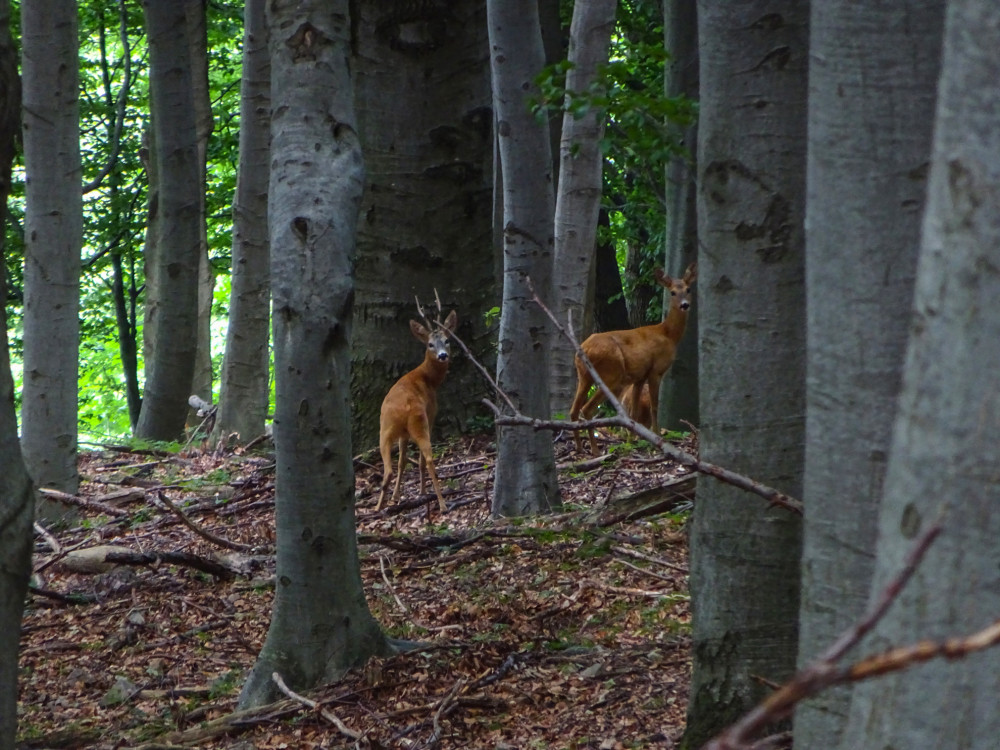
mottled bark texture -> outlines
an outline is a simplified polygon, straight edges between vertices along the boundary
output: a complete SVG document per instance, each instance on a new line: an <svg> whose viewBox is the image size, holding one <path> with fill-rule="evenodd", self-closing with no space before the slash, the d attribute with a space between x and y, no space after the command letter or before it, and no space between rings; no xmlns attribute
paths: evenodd
<svg viewBox="0 0 1000 750"><path fill-rule="evenodd" d="M220 399L215 434L222 439L234 433L245 443L264 433L269 396L270 258L267 221L270 141L270 64L265 17L265 0L247 0L244 11L244 34L240 114L239 171L233 205L233 232L230 310L225 352L220 380Z"/></svg>
<svg viewBox="0 0 1000 750"><path fill-rule="evenodd" d="M947 6L932 161L915 292L915 308L878 527L878 547L872 592L874 598L900 567L915 537L943 514L944 530L865 648L866 652L928 639L940 641L969 634L994 622L1000 611L1000 523L996 452L1000 437L1000 307L1000 91L1000 5L988 0L952 0ZM1000 650L994 648L963 659L936 661L856 685L840 748L918 748L986 750L997 746L1000 722L995 700L1000 687Z"/></svg>
<svg viewBox="0 0 1000 750"><path fill-rule="evenodd" d="M793 496L801 495L805 420L805 321L804 242L808 4L789 0L764 0L739 3L706 1L698 3L701 97L698 143L700 252L698 290L700 362L701 459L748 475ZM700 487L692 523L690 580L693 615L693 676L684 747L695 748L755 704L768 692L761 679L780 682L794 672L799 610L800 518L783 509L769 508L737 488L710 481Z"/></svg>
<svg viewBox="0 0 1000 750"><path fill-rule="evenodd" d="M29 472L37 484L74 494L80 481L77 469L77 413L79 330L79 285L82 232L81 166L79 140L77 3L64 0L41 0L22 6L22 63L24 75L23 127L26 177L25 196L24 346L22 404L22 447ZM41 509L47 518L65 515L61 507L47 504Z"/></svg>
<svg viewBox="0 0 1000 750"><path fill-rule="evenodd" d="M243 689L239 703L244 707L263 704L277 695L271 674L277 670L292 689L301 690L338 679L346 670L364 663L372 654L386 654L390 646L367 606L361 580L355 525L349 381L354 292L353 270L357 224L365 169L356 124L348 63L351 26L347 0L272 0L267 7L272 83L272 157L269 216L274 317L276 392L275 416L277 557L275 602L266 641Z"/></svg>
<svg viewBox="0 0 1000 750"><path fill-rule="evenodd" d="M485 313L497 304L494 244L492 240L493 124L485 5L475 0L436 0L422 3L357 3L352 68L356 78L358 124L368 170L358 235L357 311L352 358L352 389L355 411L353 435L359 450L377 444L381 401L395 381L421 361L406 321L417 316L415 297L432 308L436 289L445 310L456 309L461 322L457 333L481 362L493 362L495 341L485 322ZM467 428L471 417L484 414L482 379L471 363L458 356L442 389L436 431L454 434Z"/></svg>
<svg viewBox="0 0 1000 750"><path fill-rule="evenodd" d="M893 3L859 3L848 0L830 0L812 5L810 36L809 155L807 186L807 287L808 309L807 428L802 604L799 661L804 667L856 621L866 606L874 561L878 510L895 415L910 320L940 62L944 1L909 0ZM835 747L845 720L851 690L847 687L825 692L798 707L795 719L796 741L807 747Z"/></svg>
<svg viewBox="0 0 1000 750"><path fill-rule="evenodd" d="M154 283L155 313L146 321L155 346L145 361L145 382L142 407L136 430L137 436L157 440L176 440L182 436L192 387L197 345L198 281L201 241L199 200L192 200L192 186L200 185L195 114L185 4L145 0L144 6L150 53L150 105L152 121L151 161L155 162L158 193L157 203L151 207L151 227L155 234Z"/></svg>
<svg viewBox="0 0 1000 750"><path fill-rule="evenodd" d="M533 81L545 63L536 4L533 0L487 1L494 105L503 179L503 242L504 248L503 289L497 363L497 382L523 414L543 418L549 416L548 369L551 327L540 308L533 302L528 279L543 298L550 297L554 202L547 128L529 112L528 98L538 95ZM524 516L550 511L560 505L551 433L509 426L498 428L498 450L492 510L497 516Z"/></svg>
<svg viewBox="0 0 1000 750"><path fill-rule="evenodd" d="M666 169L665 198L667 214L664 267L669 274L676 275L698 259L696 185L697 123L672 128L672 133L688 153L671 159ZM696 301L690 311L685 336L681 339L674 362L661 383L659 424L671 430L687 430L699 424L698 355L698 305ZM699 99L697 13L697 0L664 0L664 28L666 49L669 55L665 79L666 95L670 97L684 96L695 101ZM664 310L669 305L665 299Z"/></svg>

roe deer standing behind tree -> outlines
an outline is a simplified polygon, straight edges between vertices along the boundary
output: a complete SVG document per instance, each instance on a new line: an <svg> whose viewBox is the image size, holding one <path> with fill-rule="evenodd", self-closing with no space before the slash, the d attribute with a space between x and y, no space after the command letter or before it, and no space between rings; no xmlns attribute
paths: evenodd
<svg viewBox="0 0 1000 750"><path fill-rule="evenodd" d="M418 367L402 376L389 390L381 405L380 424L380 448L384 473L376 510L382 509L388 484L392 476L391 450L394 444L398 445L399 452L397 476L391 500L394 504L399 497L408 444L408 440L413 440L419 448L420 456L418 467L421 495L425 487L423 468L425 464L432 481L441 512L445 512L445 505L434 466L430 438L430 433L437 411L437 390L444 380L450 365L450 350L448 333L454 331L457 323L457 314L452 310L441 327L435 330L428 319L424 317L426 326L410 319L410 328L416 338L426 344L424 360Z"/></svg>
<svg viewBox="0 0 1000 750"><path fill-rule="evenodd" d="M690 305L690 288L697 276L697 265L692 262L681 279L673 279L660 269L653 271L656 281L670 292L670 308L661 323L632 329L595 333L587 338L580 346L610 391L620 400L628 387L634 389L630 396L630 416L635 418L644 386L648 386L651 429L658 434L657 412L660 382L676 356L677 346L685 331ZM574 421L581 415L589 420L605 397L599 387L588 401L587 397L594 380L589 371L578 356L575 361L578 377L578 386L570 412L570 419ZM597 455L596 436L587 428L592 455ZM582 450L578 429L573 435L577 452Z"/></svg>

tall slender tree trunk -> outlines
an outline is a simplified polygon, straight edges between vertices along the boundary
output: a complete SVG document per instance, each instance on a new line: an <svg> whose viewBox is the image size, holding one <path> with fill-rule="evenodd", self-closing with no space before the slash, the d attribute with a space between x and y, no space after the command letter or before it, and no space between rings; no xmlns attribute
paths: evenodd
<svg viewBox="0 0 1000 750"><path fill-rule="evenodd" d="M699 196L699 268L701 457L800 497L802 486L805 408L805 337L804 242L808 4L791 0L761 0L743 3L704 0L698 4L701 96L698 142ZM691 532L691 585L693 620L693 675L684 747L695 748L762 699L767 691L761 680L780 682L794 672L799 604L800 519L787 511L767 508L738 489L708 481L699 491Z"/></svg>
<svg viewBox="0 0 1000 750"><path fill-rule="evenodd" d="M184 0L191 69L192 91L195 113L198 168L200 176L197 189L199 217L198 225L199 239L197 348L191 392L209 403L213 402L213 371L211 329L211 318L215 278L208 251L206 201L208 140L214 127L209 90L206 18L206 0Z"/></svg>
<svg viewBox="0 0 1000 750"><path fill-rule="evenodd" d="M601 199L603 158L601 148L606 118L605 111L597 107L588 107L585 113L578 115L572 107L573 96L594 95L600 67L608 63L610 40L615 21L616 0L593 0L575 3L570 34L569 62L571 66L566 75L567 109L563 117L558 188L555 207L552 306L561 321L572 318L578 339L582 341L592 331L593 311L592 299L588 294L595 258L596 236ZM565 336L553 336L550 352L549 375L551 408L553 412L566 412L576 389L575 351Z"/></svg>
<svg viewBox="0 0 1000 750"><path fill-rule="evenodd" d="M543 298L549 298L553 244L553 201L550 148L546 128L529 111L528 98L536 93L533 81L544 61L537 6L533 0L487 0L495 115L503 177L504 209L504 274L496 381L525 415L548 417L550 409L547 378L538 375L548 372L548 352L552 327L532 299L528 280ZM550 511L560 505L551 433L510 426L498 428L498 449L492 510L498 516L521 516Z"/></svg>
<svg viewBox="0 0 1000 750"><path fill-rule="evenodd" d="M143 4L146 16L150 53L150 104L153 127L151 156L158 179L158 201L151 209L151 222L155 229L155 285L159 300L155 316L150 321L155 348L145 361L146 377L142 407L136 430L137 436L160 440L175 440L182 435L192 386L197 344L198 279L200 240L198 199L192 200L192 186L199 186L196 121L193 102L190 60L184 4L145 0Z"/></svg>
<svg viewBox="0 0 1000 750"><path fill-rule="evenodd" d="M25 191L25 228L24 381L22 395L22 448L29 473L38 484L75 494L79 481L77 466L77 411L79 331L78 327L80 256L82 241L82 186L79 138L77 3L60 0L41 0L22 6L22 29L24 84L24 142L27 179ZM44 515L62 516L62 508L45 506Z"/></svg>
<svg viewBox="0 0 1000 750"><path fill-rule="evenodd" d="M915 308L878 527L878 549L871 596L874 600L899 570L915 539L940 518L945 527L912 578L877 627L865 651L929 640L944 642L995 624L1000 607L997 539L1000 534L1000 489L996 480L996 448L1000 439L1000 310L1000 127L1000 56L1000 6L986 0L950 0L947 10L932 159L915 294ZM1000 713L994 709L1000 685L1000 650L993 648L962 659L940 659L855 686L841 748L918 748L987 750L996 747L1000 731Z"/></svg>
<svg viewBox="0 0 1000 750"><path fill-rule="evenodd" d="M878 511L909 330L940 61L944 1L909 0L888 4L829 0L812 5L807 212L808 366L804 536L800 662L806 665L860 617L866 606L874 562ZM835 747L846 719L850 688L828 690L796 709L795 737L805 747Z"/></svg>
<svg viewBox="0 0 1000 750"><path fill-rule="evenodd" d="M7 335L5 279L0 279L0 322L4 333L0 337L0 466L4 467L0 473L0 633L6 633L8 647L0 649L0 748L14 748L17 726L18 672L19 651L14 645L20 632L26 593L31 572L32 526L34 515L34 492L23 461L18 435ZM17 70L17 52L10 33L10 9L8 0L0 0L0 230L4 230L7 216L6 208L11 184L11 166L16 150L17 134L21 124L21 93ZM2 253L4 232L0 231L0 257Z"/></svg>
<svg viewBox="0 0 1000 750"><path fill-rule="evenodd" d="M669 274L679 274L698 258L696 182L697 123L674 129L674 134L689 153L687 157L675 156L666 167L665 198L667 217L664 266ZM698 303L690 309L685 335L678 345L676 358L661 383L659 424L671 430L688 429L688 425L699 425L698 346ZM665 45L669 56L665 78L666 96L671 97L684 96L696 101L699 96L697 14L697 0L663 0ZM665 299L664 310L670 306Z"/></svg>
<svg viewBox="0 0 1000 750"><path fill-rule="evenodd" d="M436 289L444 307L459 311L459 335L481 362L493 360L493 341L483 315L497 303L492 232L492 116L485 6L478 0L451 0L446 3L358 3L357 40L351 65L356 79L358 121L368 170L358 238L357 310L352 368L352 393L355 408L354 437L359 448L377 444L381 401L398 378L417 364L407 320L416 315L415 298L433 306ZM483 389L480 375L464 357L456 357L441 394L436 430L456 433L483 409L472 395Z"/></svg>
<svg viewBox="0 0 1000 750"><path fill-rule="evenodd" d="M267 6L272 82L272 163L269 216L275 327L276 411L275 415L277 554L275 602L267 638L239 700L244 707L265 703L277 693L271 675L277 670L291 688L300 690L337 679L375 654L387 654L390 645L367 608L360 574L354 508L354 484L350 430L350 355L354 293L353 272L356 231L364 178L364 165L354 112L352 85L348 66L351 25L348 0L272 0Z"/></svg>
<svg viewBox="0 0 1000 750"><path fill-rule="evenodd" d="M239 171L233 207L233 233L230 314L220 384L221 388L215 436L222 437L235 433L244 443L263 433L269 398L269 332L270 280L267 212L268 208L270 97L270 64L264 0L247 0L244 12L243 72L241 82Z"/></svg>

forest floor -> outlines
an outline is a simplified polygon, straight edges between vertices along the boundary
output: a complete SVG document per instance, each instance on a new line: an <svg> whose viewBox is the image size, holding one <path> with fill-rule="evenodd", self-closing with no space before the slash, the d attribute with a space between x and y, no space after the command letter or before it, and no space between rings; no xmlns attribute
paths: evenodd
<svg viewBox="0 0 1000 750"><path fill-rule="evenodd" d="M489 516L495 448L489 435L458 439L439 447L439 468L449 509L441 516L432 493L419 498L415 467L407 470L402 503L377 514L374 509L381 472L370 453L355 460L361 570L371 610L390 636L426 642L426 648L376 660L337 683L306 692L314 707L292 697L248 713L234 714L240 687L266 636L274 589L274 464L267 445L257 452L103 450L81 454L82 485L75 501L78 518L62 530L36 536L33 582L22 631L18 747L31 748L556 748L672 748L683 727L690 670L686 521L695 482L670 461L639 446L612 439L603 461L581 461L564 435L555 444L565 511L542 519L501 522ZM106 550L86 553L100 544L121 548L113 565Z"/></svg>

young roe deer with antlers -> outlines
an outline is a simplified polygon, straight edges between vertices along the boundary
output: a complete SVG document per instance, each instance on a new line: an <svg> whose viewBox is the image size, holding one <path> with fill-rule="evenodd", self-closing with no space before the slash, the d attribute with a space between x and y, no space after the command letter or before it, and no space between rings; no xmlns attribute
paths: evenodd
<svg viewBox="0 0 1000 750"><path fill-rule="evenodd" d="M643 394L643 388L648 387L651 430L658 434L657 412L660 382L675 358L678 344L684 333L691 303L690 290L697 276L697 265L692 262L681 279L673 279L660 269L654 271L655 281L670 292L670 308L661 323L632 329L595 333L587 338L580 346L610 391L620 400L630 387L628 398L631 416L638 416L638 407ZM582 412L583 419L590 419L605 396L599 387L588 401L587 397L594 380L578 355L575 361L578 377L578 386L570 412L570 419L575 422ZM588 427L587 431L592 455L597 456L596 437ZM573 432L577 452L582 451L579 430Z"/></svg>
<svg viewBox="0 0 1000 750"><path fill-rule="evenodd" d="M410 327L414 336L426 345L424 360L418 367L402 376L389 390L382 403L380 418L380 449L384 471L376 512L382 509L388 484L392 476L391 450L394 444L398 446L399 452L397 476L391 500L394 504L399 496L409 439L417 444L420 455L418 467L421 495L425 488L423 468L425 464L432 481L441 512L445 512L445 504L433 461L430 438L430 433L437 411L437 390L444 380L450 366L450 350L448 333L454 331L457 323L457 313L452 309L441 327L435 328L424 315L426 326L410 319Z"/></svg>

